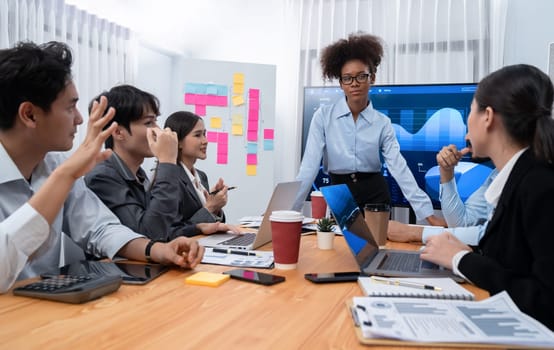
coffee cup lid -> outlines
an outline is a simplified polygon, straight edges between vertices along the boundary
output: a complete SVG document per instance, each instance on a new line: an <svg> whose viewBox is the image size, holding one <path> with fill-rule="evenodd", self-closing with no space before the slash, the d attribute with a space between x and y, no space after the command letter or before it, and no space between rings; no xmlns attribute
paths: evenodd
<svg viewBox="0 0 554 350"><path fill-rule="evenodd" d="M311 194L311 196L319 196L317 197L321 196L322 197L323 195L321 191L312 191Z"/></svg>
<svg viewBox="0 0 554 350"><path fill-rule="evenodd" d="M280 210L276 211L273 211L271 215L270 216L270 220L272 221L285 222L294 222L303 221L303 216L300 212L288 210Z"/></svg>

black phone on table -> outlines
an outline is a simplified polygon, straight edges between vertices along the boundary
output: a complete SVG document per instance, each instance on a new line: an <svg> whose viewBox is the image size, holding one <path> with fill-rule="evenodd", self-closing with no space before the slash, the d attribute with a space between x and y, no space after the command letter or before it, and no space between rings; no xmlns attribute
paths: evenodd
<svg viewBox="0 0 554 350"><path fill-rule="evenodd" d="M305 274L305 278L310 281L314 283L327 283L346 282L357 281L359 276L360 276L360 272L355 271L353 272L345 272L323 273L309 273Z"/></svg>
<svg viewBox="0 0 554 350"><path fill-rule="evenodd" d="M271 285L285 281L285 277L266 273L258 272L253 270L241 269L235 269L223 272L223 274L230 275L231 278L254 283L265 285Z"/></svg>

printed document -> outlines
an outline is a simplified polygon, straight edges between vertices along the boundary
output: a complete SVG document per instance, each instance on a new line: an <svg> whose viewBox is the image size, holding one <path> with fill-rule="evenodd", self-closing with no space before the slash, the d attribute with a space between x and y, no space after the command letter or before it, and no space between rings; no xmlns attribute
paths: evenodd
<svg viewBox="0 0 554 350"><path fill-rule="evenodd" d="M353 302L353 313L364 337L369 338L391 338L410 341L431 342L445 342L520 345L553 348L554 344L554 333L539 322L521 312L505 291L482 301L435 300L431 299L375 297L354 297Z"/></svg>

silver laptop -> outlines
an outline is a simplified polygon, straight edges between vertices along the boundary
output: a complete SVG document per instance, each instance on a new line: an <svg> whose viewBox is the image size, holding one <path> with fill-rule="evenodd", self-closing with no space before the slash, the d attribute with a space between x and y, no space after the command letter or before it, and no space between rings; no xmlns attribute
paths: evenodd
<svg viewBox="0 0 554 350"><path fill-rule="evenodd" d="M271 228L269 217L274 210L291 210L293 206L296 197L300 188L301 181L295 181L293 182L285 182L277 184L274 190L257 233L233 234L229 233L215 234L210 235L199 240L199 244L209 247L222 247L230 249L239 249L250 250L255 249L271 241L272 237Z"/></svg>
<svg viewBox="0 0 554 350"><path fill-rule="evenodd" d="M373 237L347 185L342 184L322 187L321 191L332 213L342 230L347 243L360 267L361 275L375 275L393 277L449 277L460 282L464 280L455 275L452 271L420 259L420 251L412 251L385 249L380 249Z"/></svg>

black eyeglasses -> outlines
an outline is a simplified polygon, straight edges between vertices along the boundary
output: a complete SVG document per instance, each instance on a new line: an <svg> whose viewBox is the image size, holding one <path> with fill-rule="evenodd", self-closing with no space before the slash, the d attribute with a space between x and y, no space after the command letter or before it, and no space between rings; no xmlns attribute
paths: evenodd
<svg viewBox="0 0 554 350"><path fill-rule="evenodd" d="M349 75L341 76L340 79L341 83L345 85L349 85L353 83L354 79L359 83L365 83L367 82L370 75L371 74L365 73L361 73L354 77L353 77Z"/></svg>

